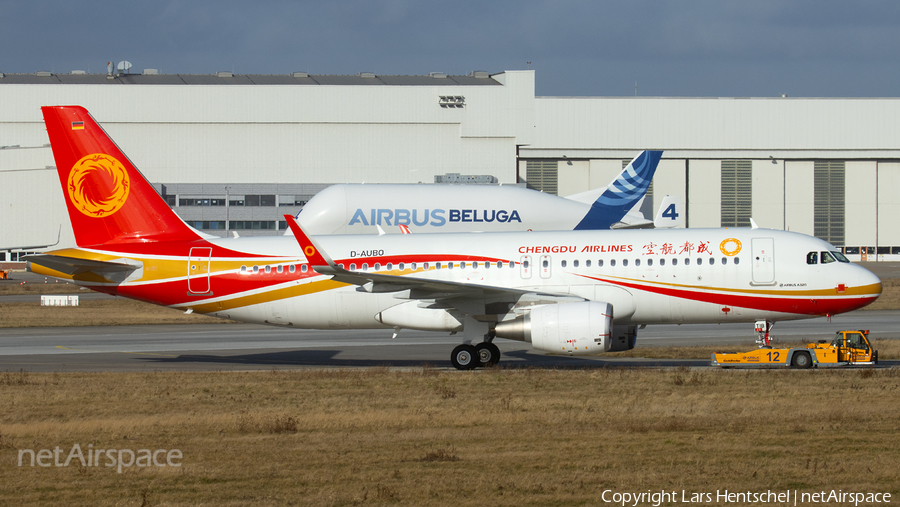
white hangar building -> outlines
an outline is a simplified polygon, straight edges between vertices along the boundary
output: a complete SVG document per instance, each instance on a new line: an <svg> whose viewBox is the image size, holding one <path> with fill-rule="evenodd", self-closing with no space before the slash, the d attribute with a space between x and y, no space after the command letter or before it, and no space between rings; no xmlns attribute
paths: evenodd
<svg viewBox="0 0 900 507"><path fill-rule="evenodd" d="M893 224L900 207L900 99L592 97L535 97L534 71L474 72L469 75L385 76L363 73L355 76L287 75L167 75L149 69L140 74L109 77L105 74L68 73L0 74L0 249L53 244L61 227L60 247L75 245L40 111L42 105L78 104L86 107L174 208L190 224L209 233L280 234L282 213L295 213L310 196L332 183L431 183L452 172L507 184L523 183L546 192L567 195L606 185L628 160L645 148L665 150L651 190L659 202L665 193L683 197L688 227L743 226L753 217L760 226L808 233L844 247L851 258L900 259L900 228ZM1 252L0 261L18 258L17 251Z"/></svg>

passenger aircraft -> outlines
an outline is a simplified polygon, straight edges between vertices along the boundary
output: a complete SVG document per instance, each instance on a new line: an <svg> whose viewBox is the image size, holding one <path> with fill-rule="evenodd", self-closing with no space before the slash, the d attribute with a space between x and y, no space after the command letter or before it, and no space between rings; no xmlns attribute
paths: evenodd
<svg viewBox="0 0 900 507"><path fill-rule="evenodd" d="M659 163L662 151L644 151L634 158L608 186L564 198L516 186L434 184L338 184L325 188L310 200L296 218L307 232L314 235L337 234L372 234L377 226L388 232L400 232L399 226L406 226L416 233L481 232L602 229L644 227L673 227L679 225L680 202L668 196L654 222L648 221L639 210Z"/></svg>
<svg viewBox="0 0 900 507"><path fill-rule="evenodd" d="M838 314L865 306L881 295L881 281L869 271L850 263L829 243L801 234L765 229L700 229L327 236L309 237L290 215L285 215L294 237L219 238L201 234L181 221L84 108L74 106L42 107L77 246L28 257L32 272L68 279L94 290L218 317L287 327L331 329L374 328L462 332L461 343L451 354L451 363L460 370L498 363L500 354L493 337L527 341L536 349L557 353L580 354L633 349L639 328L648 324L685 323L762 322L767 330L774 321Z"/></svg>

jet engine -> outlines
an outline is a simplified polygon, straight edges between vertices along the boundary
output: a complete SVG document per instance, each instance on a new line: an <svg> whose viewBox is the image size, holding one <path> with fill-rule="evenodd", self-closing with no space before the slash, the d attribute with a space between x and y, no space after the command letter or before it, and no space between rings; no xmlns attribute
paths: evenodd
<svg viewBox="0 0 900 507"><path fill-rule="evenodd" d="M528 314L512 320L498 323L494 329L497 337L529 342L537 349L549 352L567 352L571 354L588 354L609 351L611 344L610 337L612 329L612 307L609 303L594 301L541 305L532 308Z"/></svg>

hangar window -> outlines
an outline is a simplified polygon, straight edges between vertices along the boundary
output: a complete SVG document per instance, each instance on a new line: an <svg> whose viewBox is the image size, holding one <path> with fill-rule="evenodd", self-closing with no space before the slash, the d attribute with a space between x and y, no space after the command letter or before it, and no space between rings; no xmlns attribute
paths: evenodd
<svg viewBox="0 0 900 507"><path fill-rule="evenodd" d="M752 162L748 160L722 160L721 165L721 216L720 221L721 227L749 227L752 210Z"/></svg>
<svg viewBox="0 0 900 507"><path fill-rule="evenodd" d="M845 163L841 161L826 161L814 161L814 235L819 238L838 246L843 246L845 237Z"/></svg>

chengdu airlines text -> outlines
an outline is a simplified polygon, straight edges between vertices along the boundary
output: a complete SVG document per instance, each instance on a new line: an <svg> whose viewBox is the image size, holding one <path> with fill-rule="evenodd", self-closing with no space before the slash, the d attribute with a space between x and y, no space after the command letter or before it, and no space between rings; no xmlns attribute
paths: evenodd
<svg viewBox="0 0 900 507"><path fill-rule="evenodd" d="M746 504L805 505L830 504L854 505L891 504L892 493L874 492L849 492L841 490L826 490L803 492L796 490L786 490L758 492L746 491L717 490L713 492L696 492L684 490L666 490L639 492L620 492L608 489L603 491L601 498L606 503L624 506L650 505L657 507L664 503L699 504L714 504L718 505L736 503Z"/></svg>

